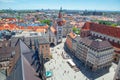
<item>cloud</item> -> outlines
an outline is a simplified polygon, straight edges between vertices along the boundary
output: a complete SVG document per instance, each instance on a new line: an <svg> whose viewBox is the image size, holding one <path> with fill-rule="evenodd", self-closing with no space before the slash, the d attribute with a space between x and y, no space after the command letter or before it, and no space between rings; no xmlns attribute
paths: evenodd
<svg viewBox="0 0 120 80"><path fill-rule="evenodd" d="M0 2L7 3L11 3L15 1L13 0L0 0Z"/></svg>

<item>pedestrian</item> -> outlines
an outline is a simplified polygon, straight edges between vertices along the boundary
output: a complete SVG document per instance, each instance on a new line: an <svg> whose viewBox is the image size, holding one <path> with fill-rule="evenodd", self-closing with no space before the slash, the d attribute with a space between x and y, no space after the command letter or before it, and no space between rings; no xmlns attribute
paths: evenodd
<svg viewBox="0 0 120 80"><path fill-rule="evenodd" d="M61 63L60 66L61 68Z"/></svg>
<svg viewBox="0 0 120 80"><path fill-rule="evenodd" d="M53 78L50 79L53 80Z"/></svg>
<svg viewBox="0 0 120 80"><path fill-rule="evenodd" d="M69 73L69 72L70 71L66 72Z"/></svg>
<svg viewBox="0 0 120 80"><path fill-rule="evenodd" d="M65 74L65 69L64 72Z"/></svg>
<svg viewBox="0 0 120 80"><path fill-rule="evenodd" d="M74 76L74 80L76 77L77 76Z"/></svg>

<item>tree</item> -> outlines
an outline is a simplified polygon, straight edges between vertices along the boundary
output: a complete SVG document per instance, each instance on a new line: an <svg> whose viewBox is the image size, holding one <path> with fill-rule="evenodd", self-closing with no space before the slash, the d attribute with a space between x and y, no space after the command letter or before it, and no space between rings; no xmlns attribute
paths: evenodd
<svg viewBox="0 0 120 80"><path fill-rule="evenodd" d="M75 27L72 28L73 32L74 32L78 29Z"/></svg>
<svg viewBox="0 0 120 80"><path fill-rule="evenodd" d="M115 27L117 26L117 24L113 24L110 26Z"/></svg>
<svg viewBox="0 0 120 80"><path fill-rule="evenodd" d="M51 20L38 20L43 24L51 25L49 24L51 24Z"/></svg>
<svg viewBox="0 0 120 80"><path fill-rule="evenodd" d="M72 29L74 33L78 34L79 36L80 33L80 29L75 27L72 28Z"/></svg>

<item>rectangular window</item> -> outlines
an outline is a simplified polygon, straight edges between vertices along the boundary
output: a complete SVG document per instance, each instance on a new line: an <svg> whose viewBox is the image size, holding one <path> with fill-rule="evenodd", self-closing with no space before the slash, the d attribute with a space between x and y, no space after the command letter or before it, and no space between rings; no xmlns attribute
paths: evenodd
<svg viewBox="0 0 120 80"><path fill-rule="evenodd" d="M61 34L61 30L59 30L59 34Z"/></svg>
<svg viewBox="0 0 120 80"><path fill-rule="evenodd" d="M58 38L61 39L61 37Z"/></svg>

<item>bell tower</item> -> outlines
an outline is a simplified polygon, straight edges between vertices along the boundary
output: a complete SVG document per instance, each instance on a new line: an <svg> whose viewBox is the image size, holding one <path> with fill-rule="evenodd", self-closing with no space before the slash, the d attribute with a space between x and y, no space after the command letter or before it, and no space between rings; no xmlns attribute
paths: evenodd
<svg viewBox="0 0 120 80"><path fill-rule="evenodd" d="M57 32L57 43L58 43L62 42L63 30L63 25L64 25L66 21L63 19L62 12L62 6L59 11L57 22L57 28L56 26Z"/></svg>

